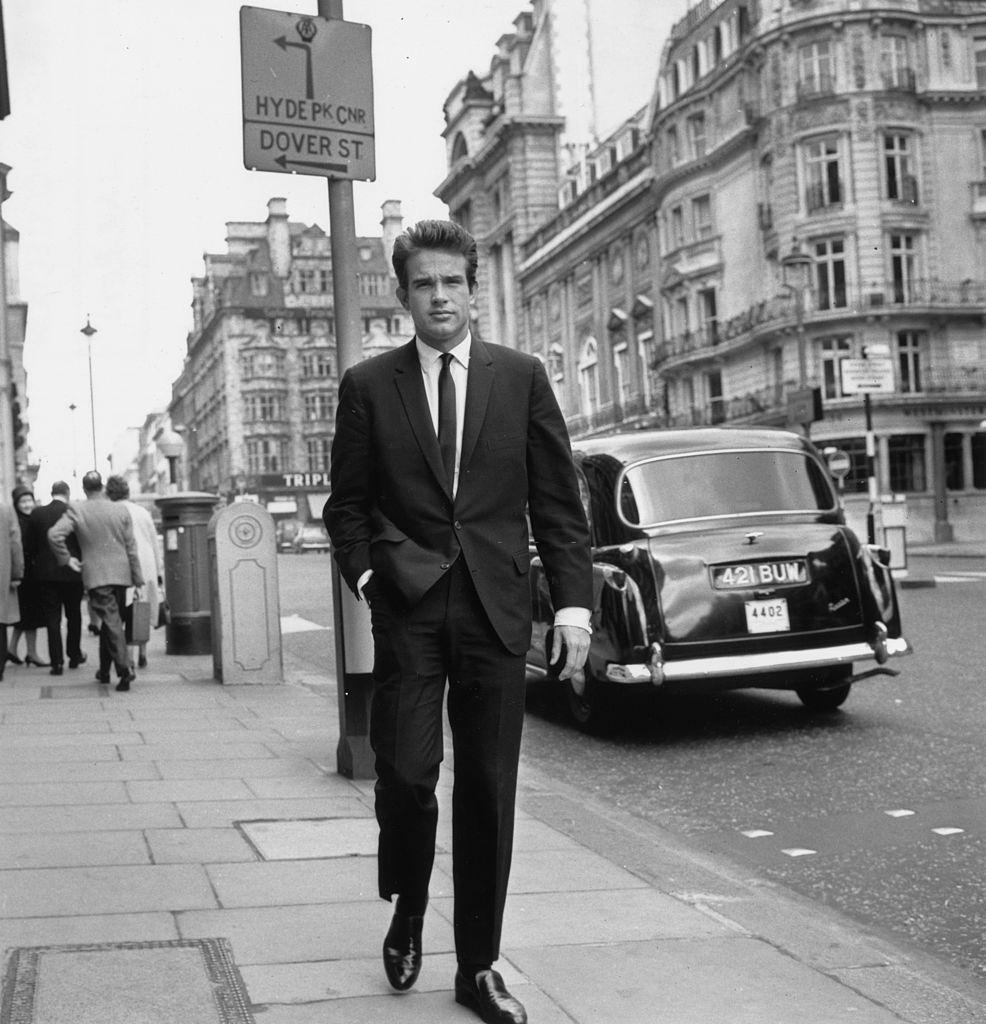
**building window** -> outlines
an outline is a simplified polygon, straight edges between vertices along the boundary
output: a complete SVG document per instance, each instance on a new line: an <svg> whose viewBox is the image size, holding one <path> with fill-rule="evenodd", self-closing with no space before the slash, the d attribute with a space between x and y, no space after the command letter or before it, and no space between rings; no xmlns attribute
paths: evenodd
<svg viewBox="0 0 986 1024"><path fill-rule="evenodd" d="M899 35L887 35L882 38L881 61L881 68L883 89L908 89L914 87L914 73L910 65L908 41L906 37Z"/></svg>
<svg viewBox="0 0 986 1024"><path fill-rule="evenodd" d="M721 371L716 370L706 374L706 388L709 404L709 412L708 421L712 424L719 424L726 421L726 410L722 392L722 384Z"/></svg>
<svg viewBox="0 0 986 1024"><path fill-rule="evenodd" d="M986 490L986 433L978 432L971 435L972 475L972 487L978 490Z"/></svg>
<svg viewBox="0 0 986 1024"><path fill-rule="evenodd" d="M311 350L301 353L301 375L303 379L321 379L334 377L334 361L331 353L326 350Z"/></svg>
<svg viewBox="0 0 986 1024"><path fill-rule="evenodd" d="M890 234L890 250L893 291L893 302L898 303L909 303L915 300L915 287L916 283L915 272L916 266L915 239L914 235Z"/></svg>
<svg viewBox="0 0 986 1024"><path fill-rule="evenodd" d="M564 380L564 350L560 344L556 343L552 343L549 347L547 363L547 372L552 383L556 385L561 384Z"/></svg>
<svg viewBox="0 0 986 1024"><path fill-rule="evenodd" d="M986 37L981 36L974 38L973 45L977 88L981 90L986 90Z"/></svg>
<svg viewBox="0 0 986 1024"><path fill-rule="evenodd" d="M262 439L247 439L246 444L248 467L248 473L252 475L281 472L287 468L285 457L287 444L283 439L269 438Z"/></svg>
<svg viewBox="0 0 986 1024"><path fill-rule="evenodd" d="M692 199L692 215L694 238L699 239L709 238L713 232L711 200L708 194Z"/></svg>
<svg viewBox="0 0 986 1024"><path fill-rule="evenodd" d="M921 351L923 347L923 337L921 332L913 331L899 331L896 336L900 389L904 393L916 393L922 391L921 368Z"/></svg>
<svg viewBox="0 0 986 1024"><path fill-rule="evenodd" d="M268 293L268 279L266 274L261 272L250 272L249 277L251 295L255 297L265 297Z"/></svg>
<svg viewBox="0 0 986 1024"><path fill-rule="evenodd" d="M305 420L310 422L331 420L334 416L335 410L333 396L330 392L322 391L306 393L304 399L304 412Z"/></svg>
<svg viewBox="0 0 986 1024"><path fill-rule="evenodd" d="M841 363L844 358L848 358L851 354L852 344L850 337L834 337L822 339L819 344L822 374L823 397L827 399L836 399L845 397L842 387L841 372Z"/></svg>
<svg viewBox="0 0 986 1024"><path fill-rule="evenodd" d="M241 354L241 364L242 376L243 380L262 378L282 377L284 358L282 353L266 351L251 351Z"/></svg>
<svg viewBox="0 0 986 1024"><path fill-rule="evenodd" d="M590 337L586 339L583 346L578 366L583 412L587 415L591 415L598 410L600 404L598 370L598 353L596 340Z"/></svg>
<svg viewBox="0 0 986 1024"><path fill-rule="evenodd" d="M697 159L705 156L706 150L706 126L704 113L698 113L688 117L687 122L690 149L692 158Z"/></svg>
<svg viewBox="0 0 986 1024"><path fill-rule="evenodd" d="M945 433L944 438L944 453L945 485L947 490L954 491L961 491L965 489L964 474L964 435L960 433Z"/></svg>
<svg viewBox="0 0 986 1024"><path fill-rule="evenodd" d="M675 126L670 126L666 133L666 142L668 150L670 164L674 166L678 164L680 160L680 150L677 129Z"/></svg>
<svg viewBox="0 0 986 1024"><path fill-rule="evenodd" d="M717 306L717 295L714 287L700 289L697 293L699 312L701 319L702 343L709 346L717 345L719 341Z"/></svg>
<svg viewBox="0 0 986 1024"><path fill-rule="evenodd" d="M902 133L886 133L884 137L884 157L886 194L888 199L899 202L914 204L918 203L917 180L911 172L910 135Z"/></svg>
<svg viewBox="0 0 986 1024"><path fill-rule="evenodd" d="M472 223L472 206L471 201L466 201L456 210L453 216L453 220L461 226L465 230L471 234L473 230ZM462 138L461 133L459 138Z"/></svg>
<svg viewBox="0 0 986 1024"><path fill-rule="evenodd" d="M327 438L309 438L306 443L307 451L307 471L312 472L327 472L330 467L330 460L331 440Z"/></svg>
<svg viewBox="0 0 986 1024"><path fill-rule="evenodd" d="M245 422L272 422L282 420L284 416L284 398L281 394L269 393L247 395L244 404Z"/></svg>
<svg viewBox="0 0 986 1024"><path fill-rule="evenodd" d="M670 211L670 227L671 243L670 248L675 249L683 245L685 241L684 232L684 222L683 207L677 206Z"/></svg>
<svg viewBox="0 0 986 1024"><path fill-rule="evenodd" d="M628 372L627 345L624 341L617 344L613 350L613 355L615 382L615 394L616 400L625 411L630 401L631 382Z"/></svg>
<svg viewBox="0 0 986 1024"><path fill-rule="evenodd" d="M843 189L840 172L841 166L840 141L839 136L834 135L810 141L805 145L806 195L805 200L808 213L830 206L841 204L843 200Z"/></svg>
<svg viewBox="0 0 986 1024"><path fill-rule="evenodd" d="M814 244L816 281L816 299L819 310L847 307L845 247L844 239L839 238L820 240Z"/></svg>
<svg viewBox="0 0 986 1024"><path fill-rule="evenodd" d="M799 95L805 96L832 93L834 89L834 67L830 41L826 40L819 40L800 46L798 50L799 64Z"/></svg>
<svg viewBox="0 0 986 1024"><path fill-rule="evenodd" d="M891 436L888 440L889 481L891 490L896 493L911 492L921 492L927 490L925 459L925 436L921 434Z"/></svg>

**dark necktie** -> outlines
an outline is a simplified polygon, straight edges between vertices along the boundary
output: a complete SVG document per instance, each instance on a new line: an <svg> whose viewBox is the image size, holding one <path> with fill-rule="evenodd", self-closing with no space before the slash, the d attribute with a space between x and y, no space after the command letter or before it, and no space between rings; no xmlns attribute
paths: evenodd
<svg viewBox="0 0 986 1024"><path fill-rule="evenodd" d="M454 485L454 475L456 451L456 400L455 385L451 372L451 364L453 357L450 352L441 354L442 366L439 377L438 416L438 439L443 463L446 471L450 492Z"/></svg>

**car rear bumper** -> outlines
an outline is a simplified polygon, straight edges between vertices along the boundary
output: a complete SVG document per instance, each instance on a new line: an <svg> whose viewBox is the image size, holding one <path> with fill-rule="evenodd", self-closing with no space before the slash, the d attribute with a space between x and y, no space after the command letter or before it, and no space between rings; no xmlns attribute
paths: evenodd
<svg viewBox="0 0 986 1024"><path fill-rule="evenodd" d="M659 687L665 684L693 680L765 675L779 672L851 665L854 661L878 660L873 646L864 642L853 643L805 650L661 661L659 652L653 653L649 662L620 664L611 662L606 669L606 679L612 683L632 685L649 684ZM888 638L884 641L887 657L898 657L911 653L911 647L904 638Z"/></svg>

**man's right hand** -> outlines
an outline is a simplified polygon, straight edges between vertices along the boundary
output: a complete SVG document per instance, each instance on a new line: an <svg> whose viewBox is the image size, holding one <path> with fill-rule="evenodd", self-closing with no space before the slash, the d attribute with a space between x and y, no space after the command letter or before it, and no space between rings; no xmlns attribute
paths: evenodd
<svg viewBox="0 0 986 1024"><path fill-rule="evenodd" d="M78 573L82 573L82 563L76 556L70 556L67 564L69 568Z"/></svg>

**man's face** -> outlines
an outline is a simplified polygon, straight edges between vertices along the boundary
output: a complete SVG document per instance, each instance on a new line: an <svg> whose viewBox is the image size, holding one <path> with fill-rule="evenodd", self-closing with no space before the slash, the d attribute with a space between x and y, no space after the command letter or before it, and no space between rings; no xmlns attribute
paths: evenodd
<svg viewBox="0 0 986 1024"><path fill-rule="evenodd" d="M468 286L466 257L459 253L436 250L423 250L412 254L406 262L408 289L397 288L397 296L403 307L411 314L417 336L425 343L441 352L449 351L462 341L468 331L470 301L475 289Z"/></svg>

